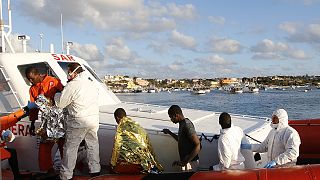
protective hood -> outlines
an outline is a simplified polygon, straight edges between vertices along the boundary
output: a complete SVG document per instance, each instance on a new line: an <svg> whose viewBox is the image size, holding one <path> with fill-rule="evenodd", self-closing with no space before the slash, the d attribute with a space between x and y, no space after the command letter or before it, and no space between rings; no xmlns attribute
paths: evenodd
<svg viewBox="0 0 320 180"><path fill-rule="evenodd" d="M274 111L272 115L273 116L277 116L279 120L279 123L277 128L278 130L284 128L288 126L288 116L287 112L283 109L279 109L275 111Z"/></svg>

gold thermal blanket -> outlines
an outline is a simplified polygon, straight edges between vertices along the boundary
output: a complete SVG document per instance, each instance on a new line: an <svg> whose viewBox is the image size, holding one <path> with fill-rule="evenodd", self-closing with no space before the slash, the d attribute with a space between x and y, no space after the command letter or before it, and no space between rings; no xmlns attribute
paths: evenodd
<svg viewBox="0 0 320 180"><path fill-rule="evenodd" d="M137 164L142 166L143 172L141 173L146 173L150 172L150 169L155 167L161 171L163 170L162 166L158 163L155 156L147 134L145 130L136 122L127 117L121 118L121 120L117 128L115 136L115 141L112 154L111 163L112 167L116 167L117 163L124 162L130 164Z"/></svg>

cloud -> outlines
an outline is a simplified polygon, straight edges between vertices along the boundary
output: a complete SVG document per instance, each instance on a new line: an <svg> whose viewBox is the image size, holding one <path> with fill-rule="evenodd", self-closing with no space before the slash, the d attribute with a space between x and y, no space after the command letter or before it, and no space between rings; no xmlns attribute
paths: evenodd
<svg viewBox="0 0 320 180"><path fill-rule="evenodd" d="M290 58L296 59L300 59L303 60L311 58L311 57L306 54L303 50L292 50L287 52L286 51L286 56Z"/></svg>
<svg viewBox="0 0 320 180"><path fill-rule="evenodd" d="M275 60L286 59L290 58L291 59L296 59L300 60L312 58L309 56L302 50L293 48L286 44L281 42L273 42L272 40L268 39L264 39L256 45L252 47L251 46L251 50L254 54L251 59L271 59Z"/></svg>
<svg viewBox="0 0 320 180"><path fill-rule="evenodd" d="M153 41L146 47L151 49L155 52L160 54L164 54L168 52L170 50L170 46L169 43L166 43L158 41Z"/></svg>
<svg viewBox="0 0 320 180"><path fill-rule="evenodd" d="M198 64L195 66L198 67L200 74L205 74L205 76L217 77L221 77L229 75L233 73L234 72L233 70L237 64L237 63L230 61L226 60L222 57L218 55L214 54L216 55L211 55L206 57L198 58L197 58L193 61ZM208 72L210 73L205 73Z"/></svg>
<svg viewBox="0 0 320 180"><path fill-rule="evenodd" d="M319 44L320 42L320 24L314 23L315 24L303 25L296 26L298 25L292 25L295 23L290 23L291 25L292 27L290 29L290 25L286 24L282 24L280 25L280 29L285 30L288 34L288 38L287 36L288 41L292 42L301 43L306 43L312 45L314 45L314 43Z"/></svg>
<svg viewBox="0 0 320 180"><path fill-rule="evenodd" d="M213 38L209 41L208 46L209 51L217 53L234 54L241 52L241 51L243 48L239 41L233 40L234 39L220 38Z"/></svg>
<svg viewBox="0 0 320 180"><path fill-rule="evenodd" d="M303 0L303 4L306 5L312 5L320 1L318 0Z"/></svg>
<svg viewBox="0 0 320 180"><path fill-rule="evenodd" d="M274 60L281 59L281 56L279 54L275 53L272 53L268 52L266 53L255 53L252 57L252 59L258 60L265 59L272 59Z"/></svg>
<svg viewBox="0 0 320 180"><path fill-rule="evenodd" d="M225 18L221 16L209 16L208 18L209 22L220 25L224 25L225 23Z"/></svg>
<svg viewBox="0 0 320 180"><path fill-rule="evenodd" d="M185 67L185 63L180 60L176 60L172 63L167 65L170 71L176 72L180 71L184 71L186 70Z"/></svg>
<svg viewBox="0 0 320 180"><path fill-rule="evenodd" d="M273 52L284 51L288 49L288 46L285 44L280 42L276 43L275 44L272 40L266 39L264 39L256 45L251 48L252 52L265 53L269 53Z"/></svg>
<svg viewBox="0 0 320 180"><path fill-rule="evenodd" d="M60 14L63 14L63 19L65 23L69 22L82 25L94 25L97 29L118 31L125 32L134 32L138 33L151 32L158 32L170 30L176 28L176 20L190 20L196 18L196 11L194 6L190 4L186 4L178 5L174 3L171 3L163 5L152 1L150 2L146 2L142 0L119 0L115 1L111 0L93 0L89 1L83 0L57 0L53 1L49 0L35 0L31 2L25 1L18 2L17 8L26 16L38 23L40 22L55 27L60 24Z"/></svg>
<svg viewBox="0 0 320 180"><path fill-rule="evenodd" d="M281 23L278 27L280 27L278 28L290 34L295 34L297 31L297 27L298 29L299 24L292 22L283 22L285 23Z"/></svg>
<svg viewBox="0 0 320 180"><path fill-rule="evenodd" d="M130 50L128 46L126 46L123 40L124 39L118 38L114 39L113 40L110 44L106 46L106 50L105 52L107 56L113 59L120 61L132 61L136 58L136 54Z"/></svg>
<svg viewBox="0 0 320 180"><path fill-rule="evenodd" d="M195 8L192 4L181 5L177 5L173 3L169 3L171 4L168 4L168 12L174 17L176 17L182 19L191 19L195 18L195 13L196 15Z"/></svg>
<svg viewBox="0 0 320 180"><path fill-rule="evenodd" d="M196 49L196 44L197 46L195 39L193 37L185 35L181 33L176 30L173 30L171 33L170 41L174 44L180 47L185 49L194 50Z"/></svg>
<svg viewBox="0 0 320 180"><path fill-rule="evenodd" d="M102 61L104 57L103 55L96 45L92 44L80 44L75 42L70 48L73 55L74 54L86 60L87 61Z"/></svg>

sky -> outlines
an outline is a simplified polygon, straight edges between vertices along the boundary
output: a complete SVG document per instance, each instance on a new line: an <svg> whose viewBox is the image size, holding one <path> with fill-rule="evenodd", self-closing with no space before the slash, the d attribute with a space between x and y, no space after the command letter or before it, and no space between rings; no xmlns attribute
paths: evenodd
<svg viewBox="0 0 320 180"><path fill-rule="evenodd" d="M11 3L13 28L12 37L24 34L32 37L28 44L28 50L33 51L40 48L40 34L44 34L42 52L48 52L50 43L54 44L56 53L66 52L61 47L61 13L63 17L63 38L65 42L73 42L70 53L85 59L101 77L108 74L113 75L126 75L147 78L211 78L234 77L248 77L282 75L320 75L320 0L192 0L71 0L13 0ZM21 43L14 39L14 46L21 50Z"/></svg>

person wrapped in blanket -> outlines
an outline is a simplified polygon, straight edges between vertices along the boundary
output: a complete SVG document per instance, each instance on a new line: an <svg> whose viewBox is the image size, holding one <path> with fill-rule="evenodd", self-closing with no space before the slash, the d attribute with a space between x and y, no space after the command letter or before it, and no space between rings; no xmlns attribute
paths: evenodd
<svg viewBox="0 0 320 180"><path fill-rule="evenodd" d="M111 161L111 168L114 173L123 174L138 174L155 173L159 173L163 171L162 167L157 161L150 142L148 135L144 129L136 122L127 117L124 108L118 108L114 113L115 120L118 124L116 131L114 144Z"/></svg>
<svg viewBox="0 0 320 180"><path fill-rule="evenodd" d="M38 119L42 121L39 127L36 132L36 133L40 138L41 142L60 142L59 139L63 139L63 138L65 134L65 124L66 120L67 112L51 104L53 103L42 94L40 94L35 102L36 104L39 108Z"/></svg>

